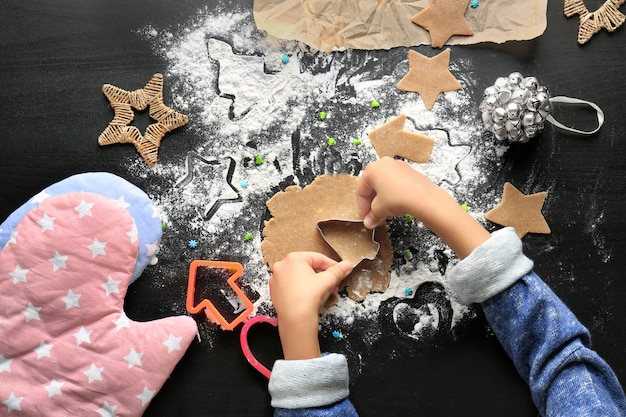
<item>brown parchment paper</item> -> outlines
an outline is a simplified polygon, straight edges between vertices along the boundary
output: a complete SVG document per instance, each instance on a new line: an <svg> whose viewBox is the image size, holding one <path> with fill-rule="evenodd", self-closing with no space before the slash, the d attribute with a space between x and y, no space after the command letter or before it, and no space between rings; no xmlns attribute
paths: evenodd
<svg viewBox="0 0 626 417"><path fill-rule="evenodd" d="M355 49L388 49L401 46L416 46L430 43L429 32L411 22L411 18L429 5L429 0L406 1L398 0L255 0L253 9L255 21L258 28L277 38L301 41L315 49L327 52L334 50ZM475 33L473 36L454 36L448 41L447 45L462 44L474 44L484 42L501 43L512 40L526 40L535 38L543 34L547 25L546 11L547 7L547 0L482 0L476 9L469 7L465 17Z"/></svg>

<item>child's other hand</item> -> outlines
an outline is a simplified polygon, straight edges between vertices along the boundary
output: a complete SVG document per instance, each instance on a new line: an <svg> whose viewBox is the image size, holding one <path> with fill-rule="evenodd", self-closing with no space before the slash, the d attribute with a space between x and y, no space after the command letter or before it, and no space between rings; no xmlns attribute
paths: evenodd
<svg viewBox="0 0 626 417"><path fill-rule="evenodd" d="M456 200L442 188L435 184L404 162L386 157L368 165L358 180L356 190L358 214L363 220L366 227L373 228L381 224L388 218L406 214L410 214L422 222L449 245L461 259L465 257L491 236L476 220L463 210Z"/></svg>
<svg viewBox="0 0 626 417"><path fill-rule="evenodd" d="M383 158L368 165L358 180L356 189L358 213L363 220L366 227L373 228L383 224L385 220L395 216L409 214L416 215L424 212L425 216L416 216L425 222L429 209L432 205L431 200L443 191L421 174L413 169L405 162L388 157Z"/></svg>
<svg viewBox="0 0 626 417"><path fill-rule="evenodd" d="M272 275L269 281L270 295L278 316L279 331L285 359L307 359L321 356L318 339L319 311L332 292L336 291L339 284L352 270L351 264L345 261L337 262L321 254L313 252L293 252L280 261L275 263L272 268Z"/></svg>

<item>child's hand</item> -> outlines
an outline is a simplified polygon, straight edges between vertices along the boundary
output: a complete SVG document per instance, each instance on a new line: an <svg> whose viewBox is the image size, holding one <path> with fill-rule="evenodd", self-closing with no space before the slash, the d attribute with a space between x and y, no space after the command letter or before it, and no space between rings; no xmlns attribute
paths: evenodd
<svg viewBox="0 0 626 417"><path fill-rule="evenodd" d="M293 252L272 266L272 275L269 281L270 295L278 316L279 330L284 357L289 360L314 358L321 355L318 339L319 311L332 292L336 291L339 284L352 270L351 264L347 261L337 262L321 254L313 252Z"/></svg>
<svg viewBox="0 0 626 417"><path fill-rule="evenodd" d="M425 222L429 208L432 204L432 199L443 191L421 174L402 161L393 159L389 157L385 157L368 165L359 179L356 187L358 213L363 220L366 227L373 228L382 224L385 220L395 216L410 214L415 215ZM425 214L417 216L420 212ZM452 200L452 204L457 204Z"/></svg>
<svg viewBox="0 0 626 417"><path fill-rule="evenodd" d="M356 191L358 212L366 227L373 228L381 224L388 218L409 213L422 222L448 244L460 258L464 258L490 237L489 233L472 217L444 190L402 161L386 157L369 164L358 181Z"/></svg>

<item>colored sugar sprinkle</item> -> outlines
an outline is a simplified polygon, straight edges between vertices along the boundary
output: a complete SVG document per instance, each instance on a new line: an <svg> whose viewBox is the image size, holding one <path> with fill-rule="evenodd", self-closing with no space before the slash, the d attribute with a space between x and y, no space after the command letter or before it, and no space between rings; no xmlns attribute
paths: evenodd
<svg viewBox="0 0 626 417"><path fill-rule="evenodd" d="M461 205L462 209L466 212L470 211L469 210L469 209L468 205L464 203L464 204Z"/></svg>
<svg viewBox="0 0 626 417"><path fill-rule="evenodd" d="M290 58L289 57L287 54L284 54L282 57L281 61L284 65L285 64L289 63Z"/></svg>
<svg viewBox="0 0 626 417"><path fill-rule="evenodd" d="M371 106L372 108L376 108L380 107L380 103L378 101L374 100L371 102Z"/></svg>
<svg viewBox="0 0 626 417"><path fill-rule="evenodd" d="M257 165L261 165L265 162L264 161L263 157L259 155L260 156L256 156L255 160L255 164Z"/></svg>
<svg viewBox="0 0 626 417"><path fill-rule="evenodd" d="M332 146L335 145L336 141L336 139L334 138L329 138L327 142L328 144L328 146Z"/></svg>
<svg viewBox="0 0 626 417"><path fill-rule="evenodd" d="M327 115L327 113L323 111L321 112L319 112L319 117L321 121L322 119L322 121L326 119Z"/></svg>
<svg viewBox="0 0 626 417"><path fill-rule="evenodd" d="M245 241L249 241L253 239L253 234L249 232L245 234L244 239Z"/></svg>
<svg viewBox="0 0 626 417"><path fill-rule="evenodd" d="M411 296L413 293L412 289L408 287L406 289L405 287L404 294L407 296Z"/></svg>
<svg viewBox="0 0 626 417"><path fill-rule="evenodd" d="M409 261L413 256L410 250L409 249L405 249L403 252L403 255L406 261Z"/></svg>
<svg viewBox="0 0 626 417"><path fill-rule="evenodd" d="M471 0L470 6L474 9L478 7L479 5L479 0Z"/></svg>
<svg viewBox="0 0 626 417"><path fill-rule="evenodd" d="M334 330L332 333L333 338L337 340L341 339L343 336L341 332L337 330Z"/></svg>
<svg viewBox="0 0 626 417"><path fill-rule="evenodd" d="M188 247L192 249L196 248L198 246L198 242L195 240L190 240L188 243Z"/></svg>
<svg viewBox="0 0 626 417"><path fill-rule="evenodd" d="M353 139L351 143L356 146L361 145L361 140L359 139Z"/></svg>
<svg viewBox="0 0 626 417"><path fill-rule="evenodd" d="M249 185L248 181L247 180L244 180L240 181L240 187L243 189L247 189Z"/></svg>
<svg viewBox="0 0 626 417"><path fill-rule="evenodd" d="M405 221L408 225L409 224L413 223L414 219L413 215L407 214L405 216Z"/></svg>

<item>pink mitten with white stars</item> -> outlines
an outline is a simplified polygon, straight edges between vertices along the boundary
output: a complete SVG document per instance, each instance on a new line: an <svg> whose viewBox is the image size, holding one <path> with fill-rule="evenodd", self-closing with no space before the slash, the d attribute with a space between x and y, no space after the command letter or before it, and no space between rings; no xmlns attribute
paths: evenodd
<svg viewBox="0 0 626 417"><path fill-rule="evenodd" d="M123 310L124 297L138 256L138 242L133 218L123 206L99 194L80 192L69 192L47 199L26 214L15 228L14 238L0 251L0 415L35 416L140 416L165 381L192 341L197 331L196 321L186 316L171 317L148 322L135 322L126 317Z"/></svg>

